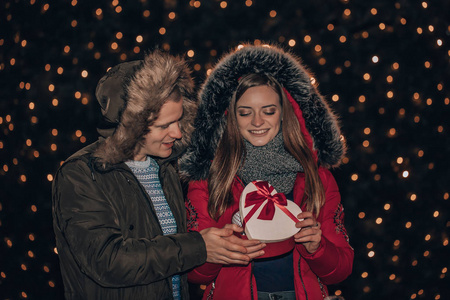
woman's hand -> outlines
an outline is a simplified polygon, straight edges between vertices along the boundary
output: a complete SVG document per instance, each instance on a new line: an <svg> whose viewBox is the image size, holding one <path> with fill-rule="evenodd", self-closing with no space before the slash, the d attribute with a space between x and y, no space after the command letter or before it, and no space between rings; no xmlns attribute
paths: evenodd
<svg viewBox="0 0 450 300"><path fill-rule="evenodd" d="M294 235L295 242L303 244L308 252L312 254L317 250L320 244L322 233L321 229L321 225L315 218L311 212L302 212L296 217L303 220L296 223L296 227L300 229L298 233Z"/></svg>

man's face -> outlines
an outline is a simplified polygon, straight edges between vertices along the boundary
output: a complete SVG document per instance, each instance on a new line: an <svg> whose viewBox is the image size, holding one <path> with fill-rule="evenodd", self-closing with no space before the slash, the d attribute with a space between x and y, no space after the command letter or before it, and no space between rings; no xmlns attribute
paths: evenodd
<svg viewBox="0 0 450 300"><path fill-rule="evenodd" d="M146 134L144 144L137 155L133 158L136 160L145 161L147 155L163 158L166 158L170 156L172 152L172 148L176 139L181 139L182 135L179 126L179 122L183 115L183 100L179 98L179 101L168 100L161 108L158 118L155 121L149 128L150 131Z"/></svg>

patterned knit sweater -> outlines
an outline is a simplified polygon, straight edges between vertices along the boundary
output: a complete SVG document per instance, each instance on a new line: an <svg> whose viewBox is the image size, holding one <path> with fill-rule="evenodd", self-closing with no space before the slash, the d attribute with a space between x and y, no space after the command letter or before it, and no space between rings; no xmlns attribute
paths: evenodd
<svg viewBox="0 0 450 300"><path fill-rule="evenodd" d="M139 181L145 189L150 197L154 207L164 235L174 234L177 233L177 229L176 222L165 197L163 191L159 178L159 166L155 160L148 156L147 157L146 161L127 161L126 163L130 168ZM180 276L175 274L172 278L173 294L174 300L180 300Z"/></svg>

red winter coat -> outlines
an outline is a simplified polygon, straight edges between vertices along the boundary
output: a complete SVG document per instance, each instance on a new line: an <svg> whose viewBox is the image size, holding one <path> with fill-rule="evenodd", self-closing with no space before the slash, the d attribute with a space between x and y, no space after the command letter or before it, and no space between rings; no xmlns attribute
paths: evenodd
<svg viewBox="0 0 450 300"><path fill-rule="evenodd" d="M321 224L322 238L318 250L310 255L302 244L296 244L293 255L293 260L295 291L297 299L321 300L329 294L326 285L339 283L349 276L352 270L354 252L348 242L348 238L343 221L344 215L337 184L330 171L324 168L319 168L319 174L324 187L326 200L317 219ZM214 300L227 299L257 299L257 288L255 279L252 273L252 264L245 266L223 266L219 264L206 263L191 271L188 276L189 281L199 284L207 284L203 299L207 299L210 294ZM208 216L207 207L209 195L206 180L190 182L186 204L188 211L188 230L197 231L210 227L216 227L220 228L231 222L233 214L239 210L239 198L244 188L238 177L234 182L232 189L234 196L234 202L216 222ZM307 205L301 205L301 199L303 198L305 181L304 173L298 173L293 192L294 202L305 211Z"/></svg>

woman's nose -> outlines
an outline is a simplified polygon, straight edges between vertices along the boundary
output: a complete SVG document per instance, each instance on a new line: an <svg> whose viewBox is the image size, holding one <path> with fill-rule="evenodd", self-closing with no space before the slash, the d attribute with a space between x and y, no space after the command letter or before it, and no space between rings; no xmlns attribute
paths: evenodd
<svg viewBox="0 0 450 300"><path fill-rule="evenodd" d="M253 118L252 119L252 125L257 126L255 127L261 126L264 122L264 121L259 114L255 114Z"/></svg>

